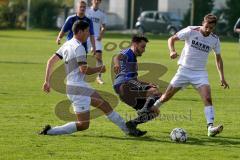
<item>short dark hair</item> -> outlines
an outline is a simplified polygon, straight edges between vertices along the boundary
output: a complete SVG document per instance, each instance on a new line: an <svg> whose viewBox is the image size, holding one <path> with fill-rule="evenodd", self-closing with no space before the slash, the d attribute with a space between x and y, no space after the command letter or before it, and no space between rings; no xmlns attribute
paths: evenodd
<svg viewBox="0 0 240 160"><path fill-rule="evenodd" d="M87 5L87 1L85 0L79 0L78 3L78 4L85 3L83 4Z"/></svg>
<svg viewBox="0 0 240 160"><path fill-rule="evenodd" d="M72 30L75 36L80 30L83 31L89 27L89 23L83 20L79 20L75 22L74 23L72 27Z"/></svg>
<svg viewBox="0 0 240 160"><path fill-rule="evenodd" d="M142 41L149 42L149 41L145 36L141 35L133 35L132 38L132 43L135 42L136 43L140 43Z"/></svg>
<svg viewBox="0 0 240 160"><path fill-rule="evenodd" d="M216 16L212 14L208 14L204 16L204 18L203 22L206 22L210 24L216 24L217 22L217 16Z"/></svg>

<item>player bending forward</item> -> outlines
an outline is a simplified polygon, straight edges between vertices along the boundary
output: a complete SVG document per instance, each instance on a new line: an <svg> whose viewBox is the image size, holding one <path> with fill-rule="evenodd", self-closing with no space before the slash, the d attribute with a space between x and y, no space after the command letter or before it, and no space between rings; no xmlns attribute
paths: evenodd
<svg viewBox="0 0 240 160"><path fill-rule="evenodd" d="M154 106L159 107L165 102L169 100L174 94L182 88L190 84L196 88L200 95L205 106L205 115L207 122L208 136L212 137L220 133L223 129L223 124L216 127L213 126L214 120L214 108L212 102L210 85L208 79L208 74L206 70L206 65L209 53L213 49L216 59L216 65L220 76L221 86L225 88L229 88L229 86L225 79L224 74L223 67L223 63L220 52L220 43L219 39L216 35L212 33L216 25L217 21L217 17L211 14L205 16L201 26L190 26L180 31L175 35L168 39L168 45L170 52L170 56L172 60L178 57L177 53L174 46L175 42L179 40L185 40L185 45L182 51L179 61L178 60L179 67L177 72L171 81L170 84L164 94L155 102Z"/></svg>
<svg viewBox="0 0 240 160"><path fill-rule="evenodd" d="M53 135L70 134L74 132L81 131L85 130L89 128L90 111L90 104L95 107L101 109L107 116L107 118L120 128L124 133L134 136L142 136L140 130L128 129L124 121L121 116L112 109L108 102L107 102L95 91L84 80L85 75L89 75L100 72L105 72L105 66L89 67L87 64L85 48L83 47L82 43L86 42L87 38L89 35L89 24L84 21L76 21L73 25L73 29L74 37L70 40L64 43L62 47L48 60L46 71L45 82L43 86L44 91L48 93L50 92L50 78L53 67L60 59L64 59L67 75L67 95L70 101L72 102L73 108L77 118L77 122L71 122L61 126L51 127L50 125L46 125L44 129L39 133L46 135Z"/></svg>
<svg viewBox="0 0 240 160"><path fill-rule="evenodd" d="M113 85L115 91L123 102L127 104L137 111L138 115L135 119L130 120L126 123L129 128L136 129L139 124L145 123L157 117L159 113L159 109L152 106L160 96L161 94L158 89L156 85L148 82L144 82L138 79L138 66L137 57L141 57L144 53L148 40L146 37L139 35L133 35L130 48L125 49L120 52L114 59L114 69L116 76L114 82L114 87ZM142 131L143 135L147 133L147 131Z"/></svg>

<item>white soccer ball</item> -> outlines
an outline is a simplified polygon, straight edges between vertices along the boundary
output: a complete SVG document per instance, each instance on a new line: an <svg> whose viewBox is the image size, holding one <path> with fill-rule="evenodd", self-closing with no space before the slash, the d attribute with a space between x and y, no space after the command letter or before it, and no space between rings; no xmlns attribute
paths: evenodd
<svg viewBox="0 0 240 160"><path fill-rule="evenodd" d="M182 143L180 142L186 142L188 137L187 134L187 133L184 129L180 128L175 128L171 131L170 135L170 139L173 141Z"/></svg>

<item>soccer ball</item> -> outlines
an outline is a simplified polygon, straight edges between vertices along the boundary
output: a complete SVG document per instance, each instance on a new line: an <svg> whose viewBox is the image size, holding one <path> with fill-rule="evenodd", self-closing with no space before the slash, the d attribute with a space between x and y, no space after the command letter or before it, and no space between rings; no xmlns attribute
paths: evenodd
<svg viewBox="0 0 240 160"><path fill-rule="evenodd" d="M182 143L180 142L186 142L187 138L187 133L184 129L180 128L175 128L171 131L170 135L170 139L173 141Z"/></svg>

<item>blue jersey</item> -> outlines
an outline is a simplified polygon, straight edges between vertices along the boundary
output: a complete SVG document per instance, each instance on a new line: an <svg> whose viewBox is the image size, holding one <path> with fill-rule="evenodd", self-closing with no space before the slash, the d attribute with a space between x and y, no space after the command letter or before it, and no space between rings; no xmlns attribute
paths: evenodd
<svg viewBox="0 0 240 160"><path fill-rule="evenodd" d="M137 60L135 55L131 49L129 48L124 50L123 50L119 53L122 54L122 58L120 60L120 70L118 74L116 76L114 82L114 88L117 89L121 84L126 82L132 79L137 79L138 73L138 69Z"/></svg>
<svg viewBox="0 0 240 160"><path fill-rule="evenodd" d="M89 22L89 29L90 35L94 35L94 32L92 20L88 18L85 16L82 18L81 18L75 14L76 15L72 15L67 18L62 28L62 31L66 33L67 32L68 32L67 39L68 40L72 39L73 35L72 27L75 21L76 22L78 20L82 20L87 22L88 24Z"/></svg>
<svg viewBox="0 0 240 160"><path fill-rule="evenodd" d="M72 15L67 18L62 28L62 30L64 33L68 32L67 39L68 40L72 39L73 35L72 27L75 21L76 22L78 20L82 20L87 22L88 24L89 22L89 29L90 35L94 35L94 31L93 24L92 20L88 18L85 16L82 18L81 18L75 14L76 15ZM84 47L87 53L88 51L87 46L87 42L86 42L82 44Z"/></svg>

